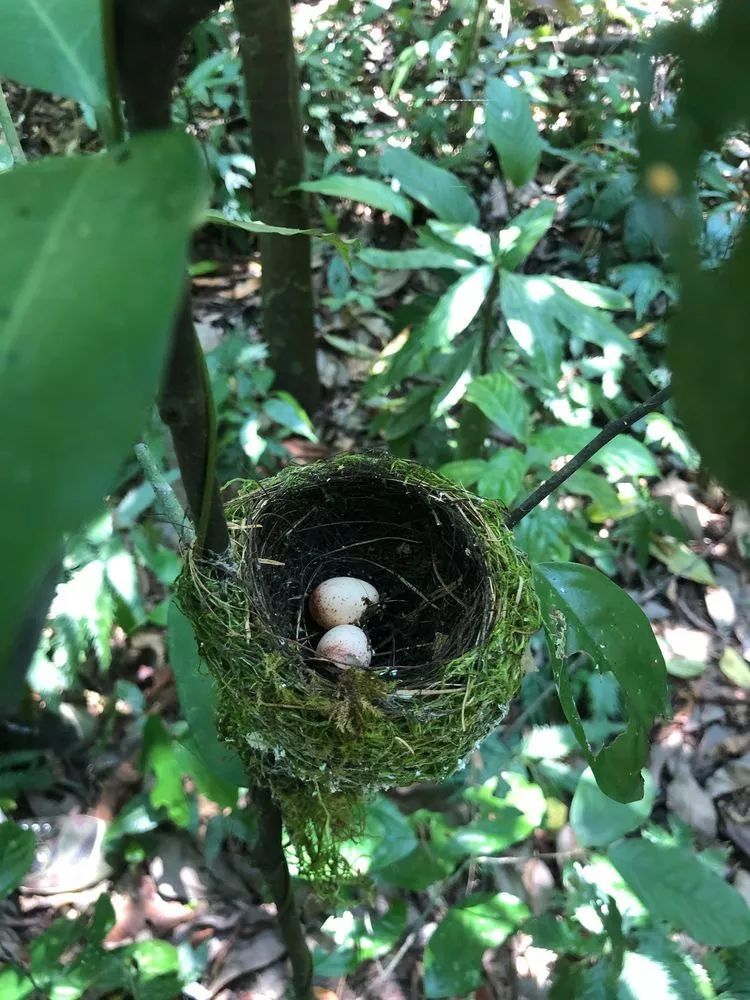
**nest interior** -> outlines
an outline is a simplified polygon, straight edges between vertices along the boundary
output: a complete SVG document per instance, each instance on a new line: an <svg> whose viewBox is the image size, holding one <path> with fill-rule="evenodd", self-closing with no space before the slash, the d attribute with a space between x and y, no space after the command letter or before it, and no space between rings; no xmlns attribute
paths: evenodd
<svg viewBox="0 0 750 1000"><path fill-rule="evenodd" d="M502 718L520 682L522 655L540 620L527 562L515 547L501 508L408 461L372 456L348 456L299 468L291 467L263 483L243 482L227 508L233 547L229 568L198 560L190 552L176 594L194 627L204 660L218 685L217 718L220 734L236 748L252 775L268 784L285 809L288 824L310 858L319 850L321 840L336 840L351 830L352 816L363 796L375 789L448 776ZM380 600L361 623L375 652L370 669L343 668L314 657L321 630L307 615L307 596L317 584L335 575L364 578L379 590Z"/></svg>

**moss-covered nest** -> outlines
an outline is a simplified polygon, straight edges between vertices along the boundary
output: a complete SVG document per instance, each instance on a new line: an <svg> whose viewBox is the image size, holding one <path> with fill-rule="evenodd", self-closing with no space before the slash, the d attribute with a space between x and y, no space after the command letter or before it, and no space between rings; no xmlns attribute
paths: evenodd
<svg viewBox="0 0 750 1000"><path fill-rule="evenodd" d="M243 482L227 507L233 549L229 563L215 564L189 556L178 586L178 600L193 623L204 659L218 686L217 721L220 735L236 749L254 778L268 785L281 805L304 868L314 876L332 861L331 846L352 833L360 804L376 789L448 777L502 719L520 683L524 648L540 622L528 564L515 547L498 504L477 498L448 480L413 463L380 456L347 456L303 467L291 467L269 480ZM354 576L374 584L381 597L362 622L375 653L370 668L342 668L314 656L322 631L308 615L306 597L318 583L333 576Z"/></svg>

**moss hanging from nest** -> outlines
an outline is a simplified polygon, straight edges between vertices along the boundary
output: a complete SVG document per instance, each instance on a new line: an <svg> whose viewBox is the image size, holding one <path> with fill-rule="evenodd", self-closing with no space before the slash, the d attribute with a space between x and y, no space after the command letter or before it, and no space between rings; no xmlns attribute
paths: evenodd
<svg viewBox="0 0 750 1000"><path fill-rule="evenodd" d="M291 467L262 483L244 482L227 509L233 548L230 568L189 557L176 589L179 602L193 623L203 656L219 687L217 722L221 736L235 747L254 778L268 785L281 805L304 872L319 884L336 882L342 864L335 846L355 831L362 802L376 789L448 777L503 717L521 681L521 660L529 637L540 624L528 563L515 547L498 504L479 499L442 477L410 462L385 457L347 456L303 467ZM364 579L376 586L382 600L363 623L375 652L370 669L342 669L313 656L321 631L307 615L306 597L323 579L347 575Z"/></svg>

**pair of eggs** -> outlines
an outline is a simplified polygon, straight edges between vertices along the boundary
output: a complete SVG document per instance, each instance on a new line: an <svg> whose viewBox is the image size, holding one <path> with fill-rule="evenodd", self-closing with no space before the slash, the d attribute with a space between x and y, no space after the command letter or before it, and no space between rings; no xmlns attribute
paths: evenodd
<svg viewBox="0 0 750 1000"><path fill-rule="evenodd" d="M373 653L366 634L358 625L367 609L379 602L379 594L375 587L363 580L349 577L334 577L323 582L314 589L309 598L309 610L312 617L318 624L327 630L316 647L316 652L320 657L334 662L341 666L353 666L366 667L370 665Z"/></svg>

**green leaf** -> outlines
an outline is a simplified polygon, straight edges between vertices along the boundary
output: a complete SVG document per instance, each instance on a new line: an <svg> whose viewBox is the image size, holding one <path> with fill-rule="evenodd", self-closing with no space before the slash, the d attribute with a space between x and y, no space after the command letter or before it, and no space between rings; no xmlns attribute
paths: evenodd
<svg viewBox="0 0 750 1000"><path fill-rule="evenodd" d="M503 268L511 271L516 269L532 252L551 226L556 212L556 204L550 200L541 200L535 205L525 210L515 217L511 223L498 233L499 251L499 258Z"/></svg>
<svg viewBox="0 0 750 1000"><path fill-rule="evenodd" d="M527 466L526 458L520 451L514 448L504 448L486 463L486 467L479 478L477 491L481 497L498 500L509 507L517 496L522 485Z"/></svg>
<svg viewBox="0 0 750 1000"><path fill-rule="evenodd" d="M235 753L225 744L219 741L214 720L215 715L216 693L215 683L201 660L192 625L173 599L169 604L167 632L169 663L173 673L183 716L188 725L194 751L207 768L223 781L233 786L244 786L247 782L243 765Z"/></svg>
<svg viewBox="0 0 750 1000"><path fill-rule="evenodd" d="M448 478L468 488L477 483L480 478L488 467L488 463L482 459L467 459L448 463L440 467L439 472Z"/></svg>
<svg viewBox="0 0 750 1000"><path fill-rule="evenodd" d="M318 439L307 414L297 401L288 393L283 391L278 391L263 403L263 410L268 417L283 428L293 434L302 436L316 443Z"/></svg>
<svg viewBox="0 0 750 1000"><path fill-rule="evenodd" d="M165 807L170 818L177 826L186 827L189 820L189 805L182 781L182 771L177 762L174 742L160 718L156 716L152 716L147 719L143 737L142 766L143 773L153 773L154 781L150 794L151 803L155 809Z"/></svg>
<svg viewBox="0 0 750 1000"><path fill-rule="evenodd" d="M301 229L271 225L261 221L244 218L233 218L215 210L208 210L203 215L204 222L218 225L222 225L261 235L308 236L319 239L333 246L342 256L345 262L349 263L352 249L356 245L356 241L348 240L336 234L316 229Z"/></svg>
<svg viewBox="0 0 750 1000"><path fill-rule="evenodd" d="M373 267L386 270L437 269L465 270L472 267L466 260L436 249L424 248L416 248L408 250L394 251L381 250L372 248L365 248L360 251L359 258L365 263Z"/></svg>
<svg viewBox="0 0 750 1000"><path fill-rule="evenodd" d="M428 229L444 242L463 251L467 251L479 258L488 262L493 262L492 242L488 233L472 225L444 222L432 219L427 221Z"/></svg>
<svg viewBox="0 0 750 1000"><path fill-rule="evenodd" d="M533 117L528 97L518 88L513 88L500 79L494 79L488 82L486 93L486 133L498 156L505 176L517 186L525 185L534 177L541 157L542 144Z"/></svg>
<svg viewBox="0 0 750 1000"><path fill-rule="evenodd" d="M501 276L500 287L500 298L501 308L511 334L523 351L532 358L538 370L550 382L555 382L559 379L562 354L562 338L557 321L554 305L554 292L544 279L536 276L517 275L504 271Z"/></svg>
<svg viewBox="0 0 750 1000"><path fill-rule="evenodd" d="M615 290L610 287L594 283L554 276L550 276L548 280L555 286L576 302L591 308L613 311L629 311L633 308L630 299L622 293Z"/></svg>
<svg viewBox="0 0 750 1000"><path fill-rule="evenodd" d="M342 854L356 870L363 873L380 871L411 854L417 846L417 839L408 820L401 812L395 804L383 796L379 796L368 809L363 835L355 840L349 841L341 846Z"/></svg>
<svg viewBox="0 0 750 1000"><path fill-rule="evenodd" d="M365 176L353 176L342 174L332 174L318 180L303 182L299 186L302 190L345 199L371 206L394 215L410 225L412 221L412 205L404 196L394 191L389 185Z"/></svg>
<svg viewBox="0 0 750 1000"><path fill-rule="evenodd" d="M671 538L659 537L654 539L649 549L652 555L665 565L670 572L676 576L709 586L716 586L716 579L707 562L695 553L684 543Z"/></svg>
<svg viewBox="0 0 750 1000"><path fill-rule="evenodd" d="M743 657L735 650L731 647L727 647L722 654L719 665L721 671L728 679L738 686L746 689L750 689L750 667Z"/></svg>
<svg viewBox="0 0 750 1000"><path fill-rule="evenodd" d="M36 848L36 841L34 835L30 830L26 830L9 821L0 823L0 857L2 861L0 868L0 899L4 899L21 884L24 877L31 867L34 860Z"/></svg>
<svg viewBox="0 0 750 1000"><path fill-rule="evenodd" d="M719 268L705 269L697 253L688 248L694 234L683 230L679 259L681 283L681 304L670 326L668 360L672 371L677 411L691 439L703 457L706 465L733 493L750 501L750 465L747 461L747 397L748 343L745 331L750 304L750 228L745 221L729 260ZM685 84L680 88L678 128L653 135L656 129L644 125L643 150L645 158L649 138L654 146L654 158L674 164L685 192L690 189L701 152L736 127L747 126L749 100L746 41L750 27L748 5L722 2L701 31L691 31L687 24L675 25L667 39L679 54Z"/></svg>
<svg viewBox="0 0 750 1000"><path fill-rule="evenodd" d="M3 512L0 542L5 567L0 589L0 643L9 643L34 588L48 569L63 532L75 529L94 511L113 482L130 446L136 440L157 390L176 309L183 292L187 243L205 196L205 170L195 142L181 133L174 131L136 136L126 148L111 154L43 160L0 175L0 221L6 248L0 282L0 422L15 429L0 440L0 506ZM85 274L86 292L73 294Z"/></svg>
<svg viewBox="0 0 750 1000"><path fill-rule="evenodd" d="M565 561L571 558L570 535L566 515L555 507L536 507L516 527L514 531L516 542L523 550L532 562L544 562L548 560Z"/></svg>
<svg viewBox="0 0 750 1000"><path fill-rule="evenodd" d="M519 387L514 378L505 372L494 372L475 377L467 388L465 396L466 400L476 405L487 418L518 441L525 442L528 436L529 408Z"/></svg>
<svg viewBox="0 0 750 1000"><path fill-rule="evenodd" d="M577 839L583 847L605 846L641 826L651 813L655 796L654 784L647 770L643 769L644 793L641 800L625 804L611 799L600 790L591 769L587 768L580 777L570 808L570 822Z"/></svg>
<svg viewBox="0 0 750 1000"><path fill-rule="evenodd" d="M715 996L713 990L708 991L702 987L696 971L696 964L677 944L658 932L648 931L639 933L633 944L635 951L626 951L622 970L619 978L617 1000L631 1000L643 997L657 997L661 1000L706 1000Z"/></svg>
<svg viewBox="0 0 750 1000"><path fill-rule="evenodd" d="M602 791L619 802L631 802L641 799L644 793L641 771L647 757L649 729L667 702L666 671L663 658L647 618L627 594L602 573L582 565L545 563L534 567L535 588L540 601L553 671L562 707ZM586 652L601 673L611 671L620 685L628 719L627 729L594 756L588 744L574 700L565 660L575 652Z"/></svg>
<svg viewBox="0 0 750 1000"><path fill-rule="evenodd" d="M0 22L4 26L0 38L0 74L24 85L78 100L96 108L108 104L108 91L104 49L103 0L25 0L21 4L15 0L0 0Z"/></svg>
<svg viewBox="0 0 750 1000"><path fill-rule="evenodd" d="M696 856L692 849L665 844L658 844L642 839L630 839L614 845L609 850L609 858L625 880L647 908L654 920L664 920L679 930L685 932L701 944L716 946L738 946L750 940L750 909L742 896Z"/></svg>
<svg viewBox="0 0 750 1000"><path fill-rule="evenodd" d="M449 909L429 941L425 951L425 975L424 982L425 996L429 998L449 997L455 995L466 996L481 985L483 974L481 960L485 949L499 947L530 913L521 899L506 893L492 894L474 894Z"/></svg>
<svg viewBox="0 0 750 1000"><path fill-rule="evenodd" d="M649 476L654 477L659 475L659 469L654 457L647 447L634 437L626 434L621 434L606 444L595 456L596 464L601 464L605 469L610 480L614 482L626 477L634 478L640 476Z"/></svg>
<svg viewBox="0 0 750 1000"><path fill-rule="evenodd" d="M380 157L380 172L395 177L404 192L425 206L444 222L451 222L476 224L479 217L478 209L467 187L452 173L417 155L406 149L388 146Z"/></svg>
<svg viewBox="0 0 750 1000"><path fill-rule="evenodd" d="M393 355L386 379L388 385L396 385L405 378L421 370L427 358L434 364L435 354L445 349L461 333L468 327L482 306L492 280L492 267L484 265L459 278L441 297L426 319L413 330L405 344L397 354Z"/></svg>

